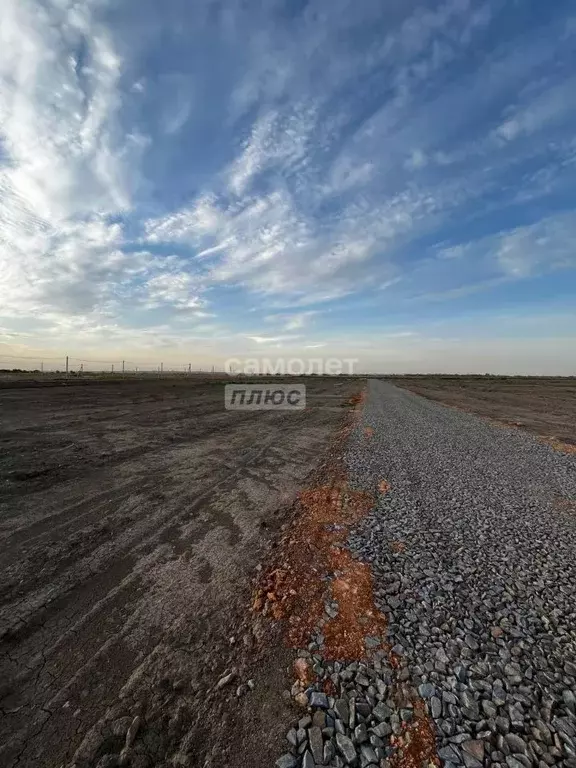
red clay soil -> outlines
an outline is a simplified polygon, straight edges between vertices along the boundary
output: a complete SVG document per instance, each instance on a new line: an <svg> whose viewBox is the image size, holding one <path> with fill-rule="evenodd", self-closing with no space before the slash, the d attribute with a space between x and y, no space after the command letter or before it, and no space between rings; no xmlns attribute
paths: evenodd
<svg viewBox="0 0 576 768"><path fill-rule="evenodd" d="M374 606L372 576L369 566L354 559L343 546L351 527L370 511L374 504L374 497L367 492L354 490L348 486L343 463L340 456L332 460L327 474L331 483L302 491L299 496L300 512L291 529L280 544L281 560L265 577L253 603L253 610L271 616L276 620L284 620L286 625L286 640L289 646L296 649L308 646L311 633L323 618L327 589L331 582L332 598L338 601L338 615L324 625L323 632L325 637L323 653L326 659L363 659L366 653L363 639L367 636L381 636L385 630L385 618ZM363 395L352 398L357 406L352 417L338 436L343 445L359 417Z"/></svg>
<svg viewBox="0 0 576 768"><path fill-rule="evenodd" d="M566 443L556 438L543 438L543 442L551 446L556 451L568 454L576 454L576 445L572 444Z"/></svg>
<svg viewBox="0 0 576 768"><path fill-rule="evenodd" d="M398 737L392 737L391 744L396 747L396 751L392 756L390 762L391 768L421 768L428 765L440 765L439 759L436 755L436 742L433 725L425 709L424 704L421 700L415 700L414 705L414 719Z"/></svg>

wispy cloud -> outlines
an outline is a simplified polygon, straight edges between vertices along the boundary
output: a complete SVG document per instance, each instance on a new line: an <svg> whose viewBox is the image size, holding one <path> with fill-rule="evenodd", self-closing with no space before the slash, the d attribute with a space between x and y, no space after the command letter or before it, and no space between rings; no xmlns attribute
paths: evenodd
<svg viewBox="0 0 576 768"><path fill-rule="evenodd" d="M296 7L281 0L262 4L166 1L165 14L152 13L149 4L121 11L108 0L4 1L0 44L0 322L25 333L43 323L46 334L144 340L206 333L216 340L230 331L257 346L294 344L311 349L324 343L328 327L338 335L352 324L361 329L394 327L401 313L452 313L450 306L466 299L491 310L508 290L527 302L539 280L547 282L547 296L564 291L574 268L573 188L576 166L573 54L576 30L563 4L547 4L536 15L501 0L447 0L394 3L311 0ZM265 330L255 328L253 311L265 321Z"/></svg>
<svg viewBox="0 0 576 768"><path fill-rule="evenodd" d="M123 239L121 224L112 222L110 216L130 210L135 174L131 164L137 165L142 143L137 133L121 135L116 118L120 105L118 89L122 65L108 30L93 18L93 4L49 3L41 7L28 0L7 0L2 7L2 43L0 47L0 118L4 163L0 170L0 264L4 277L0 302L4 310L15 312L55 307L67 312L93 307L134 267L120 249Z"/></svg>

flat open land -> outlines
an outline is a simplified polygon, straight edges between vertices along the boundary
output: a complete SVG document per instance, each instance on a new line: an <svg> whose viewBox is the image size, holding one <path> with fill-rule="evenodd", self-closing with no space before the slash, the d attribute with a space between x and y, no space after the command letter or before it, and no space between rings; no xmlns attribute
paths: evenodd
<svg viewBox="0 0 576 768"><path fill-rule="evenodd" d="M306 411L228 412L223 407L223 382L180 377L167 380L0 382L0 539L0 766L46 768L435 768L576 768L576 476L574 380L473 377L406 377L383 381L308 378Z"/></svg>
<svg viewBox="0 0 576 768"><path fill-rule="evenodd" d="M279 530L298 491L326 451L348 408L347 402L362 382L320 378L309 380L306 411L229 412L224 409L223 382L183 378L31 383L4 379L0 391L0 765L13 766L113 765L124 746L130 744L129 765L202 765L227 721L213 690L220 677L237 663L251 640L240 635L256 566ZM266 706L266 675L254 692L262 706ZM228 687L234 697L239 678Z"/></svg>
<svg viewBox="0 0 576 768"><path fill-rule="evenodd" d="M431 376L397 376L391 379L392 383L427 398L513 426L524 428L538 435L576 446L576 378L550 377L432 376Z"/></svg>

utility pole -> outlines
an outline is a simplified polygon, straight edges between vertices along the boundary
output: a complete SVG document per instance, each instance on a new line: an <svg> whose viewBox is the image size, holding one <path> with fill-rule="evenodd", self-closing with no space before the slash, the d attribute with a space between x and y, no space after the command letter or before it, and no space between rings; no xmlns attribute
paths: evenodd
<svg viewBox="0 0 576 768"><path fill-rule="evenodd" d="M163 373L163 362L161 362L160 367L160 373Z"/></svg>
<svg viewBox="0 0 576 768"><path fill-rule="evenodd" d="M66 356L66 362L65 366L66 372L66 376L68 376L69 370L69 358L70 357Z"/></svg>
<svg viewBox="0 0 576 768"><path fill-rule="evenodd" d="M191 374L191 363L189 363L188 366L188 374Z"/></svg>
<svg viewBox="0 0 576 768"><path fill-rule="evenodd" d="M122 364L122 374L124 374L125 370L125 362L123 359Z"/></svg>
<svg viewBox="0 0 576 768"><path fill-rule="evenodd" d="M41 373L45 372L44 371L44 364L42 360L41 365Z"/></svg>
<svg viewBox="0 0 576 768"><path fill-rule="evenodd" d="M111 367L111 373L114 373L114 365L112 362Z"/></svg>
<svg viewBox="0 0 576 768"><path fill-rule="evenodd" d="M84 373L83 372L83 363L81 363L80 366L80 374Z"/></svg>

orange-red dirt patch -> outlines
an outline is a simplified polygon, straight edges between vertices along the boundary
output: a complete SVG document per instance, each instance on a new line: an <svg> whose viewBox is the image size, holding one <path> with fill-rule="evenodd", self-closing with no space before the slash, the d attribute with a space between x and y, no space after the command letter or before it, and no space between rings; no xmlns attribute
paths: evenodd
<svg viewBox="0 0 576 768"><path fill-rule="evenodd" d="M253 603L253 610L286 622L286 640L292 648L306 647L313 631L323 620L325 600L330 597L338 601L338 613L335 619L327 621L323 629L325 639L323 653L328 658L361 658L365 656L364 637L384 634L385 619L374 606L372 576L368 566L355 560L342 546L348 535L350 527L361 519L374 506L374 497L369 493L352 489L347 484L343 460L339 456L332 460L324 475L329 478L329 483L304 490L300 493L298 513L290 530L280 542L278 561L262 580ZM363 392L351 398L350 403L356 406L354 413L338 437L341 444L347 439L360 412L359 407L365 397Z"/></svg>
<svg viewBox="0 0 576 768"><path fill-rule="evenodd" d="M328 659L362 659L366 656L365 640L367 636L383 636L386 629L385 617L374 606L372 573L369 566L352 558L351 554L345 549L332 547L329 555L330 565L339 576L331 583L332 597L339 603L338 615L324 626L325 643L324 656Z"/></svg>
<svg viewBox="0 0 576 768"><path fill-rule="evenodd" d="M552 437L553 438L543 438L543 442L547 444L552 447L556 451L561 452L567 454L576 454L576 445L574 444L564 442L556 438Z"/></svg>
<svg viewBox="0 0 576 768"><path fill-rule="evenodd" d="M417 699L414 703L414 719L398 737L393 737L391 742L397 749L390 761L391 768L425 768L430 765L439 766L440 762L436 754L435 738L433 725L425 710L424 702Z"/></svg>
<svg viewBox="0 0 576 768"><path fill-rule="evenodd" d="M387 480L381 480L378 486L378 490L382 493L387 493L390 489L391 487Z"/></svg>

